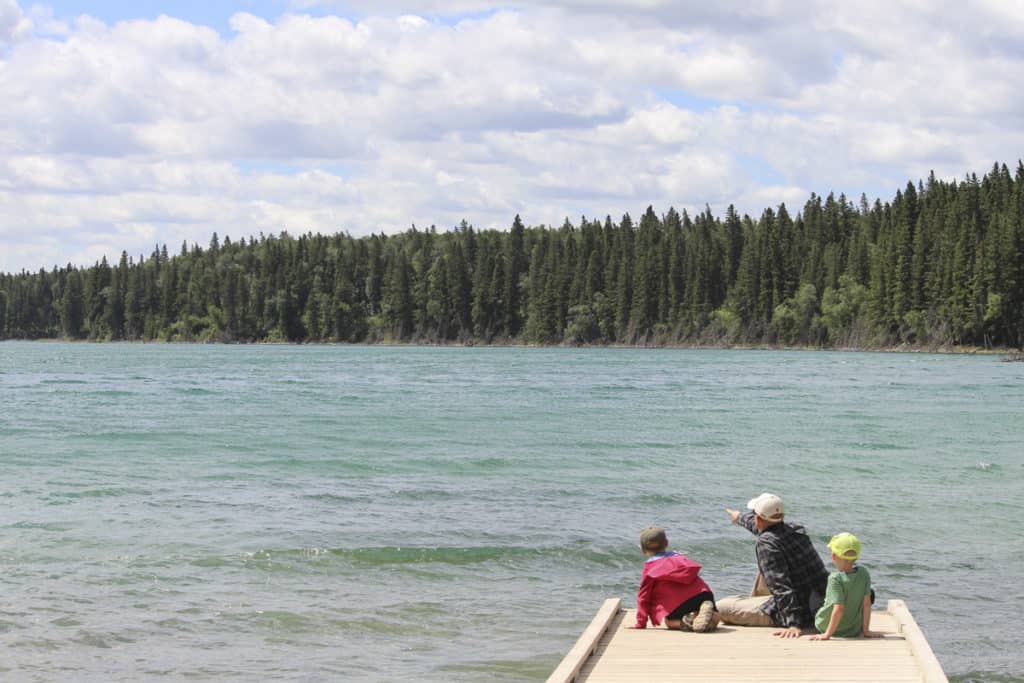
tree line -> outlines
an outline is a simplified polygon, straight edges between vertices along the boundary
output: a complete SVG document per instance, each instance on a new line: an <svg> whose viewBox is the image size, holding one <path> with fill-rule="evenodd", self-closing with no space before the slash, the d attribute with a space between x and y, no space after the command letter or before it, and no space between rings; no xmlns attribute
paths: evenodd
<svg viewBox="0 0 1024 683"><path fill-rule="evenodd" d="M263 235L235 241L213 235L207 247L185 244L172 256L164 245L136 258L122 252L119 262L0 275L0 339L64 339L247 342L355 342L682 345L771 345L877 349L894 345L1023 347L1024 343L1024 162L1013 172L998 163L980 181L974 173L959 181L928 180L909 183L887 203L812 195L794 217L783 203L752 218L729 207L723 216L670 209L660 216L650 207L638 218L567 221L560 227L525 226L517 215L507 231L475 229L465 222L449 231L411 229L398 235Z"/></svg>

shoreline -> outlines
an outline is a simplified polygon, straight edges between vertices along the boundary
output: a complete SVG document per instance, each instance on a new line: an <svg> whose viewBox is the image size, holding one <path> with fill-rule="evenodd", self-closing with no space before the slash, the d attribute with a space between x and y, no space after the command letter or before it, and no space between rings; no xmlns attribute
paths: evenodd
<svg viewBox="0 0 1024 683"><path fill-rule="evenodd" d="M961 346L921 346L903 345L884 347L832 347L741 344L660 344L656 345L598 344L571 345L567 344L500 343L458 342L309 342L253 341L224 342L212 341L120 340L98 340L55 338L27 339L10 338L1 340L0 343L46 343L152 345L280 346L308 346L323 347L338 346L359 347L434 348L509 348L560 349L625 349L648 350L712 350L759 351L815 351L849 353L910 353L956 355L999 355L1008 356L1007 360L1024 360L1024 349L1008 348Z"/></svg>

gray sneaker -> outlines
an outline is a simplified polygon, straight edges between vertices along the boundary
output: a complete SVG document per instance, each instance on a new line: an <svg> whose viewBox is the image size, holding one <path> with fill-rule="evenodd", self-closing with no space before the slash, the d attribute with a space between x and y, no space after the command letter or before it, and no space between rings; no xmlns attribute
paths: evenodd
<svg viewBox="0 0 1024 683"><path fill-rule="evenodd" d="M691 625L694 632L702 633L714 631L717 627L719 620L712 601L708 600L702 602L698 611L693 614Z"/></svg>

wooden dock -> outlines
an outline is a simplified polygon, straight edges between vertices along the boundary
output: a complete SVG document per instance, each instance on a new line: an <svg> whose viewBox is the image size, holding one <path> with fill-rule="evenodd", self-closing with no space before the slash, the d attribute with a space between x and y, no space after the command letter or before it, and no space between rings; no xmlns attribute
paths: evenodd
<svg viewBox="0 0 1024 683"><path fill-rule="evenodd" d="M826 642L812 641L806 635L798 639L783 639L772 636L773 628L720 625L716 631L702 634L655 628L636 630L626 628L635 622L635 610L622 610L620 599L610 599L605 602L575 645L548 679L548 683L621 683L633 681L771 682L838 682L865 683L873 681L898 682L947 683L947 679L924 636L902 600L889 600L886 610L873 610L871 628L886 635L880 639L834 639Z"/></svg>

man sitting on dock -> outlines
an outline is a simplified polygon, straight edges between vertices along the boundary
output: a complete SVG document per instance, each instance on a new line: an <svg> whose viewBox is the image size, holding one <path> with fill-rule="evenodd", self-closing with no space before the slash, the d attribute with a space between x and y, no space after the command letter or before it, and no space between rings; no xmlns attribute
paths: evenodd
<svg viewBox="0 0 1024 683"><path fill-rule="evenodd" d="M802 526L784 522L784 502L774 494L764 493L748 502L749 512L743 513L730 509L726 510L734 524L742 525L757 536L755 548L759 572L768 590L768 595L732 596L720 599L717 603L722 623L751 626L780 626L784 628L774 634L786 638L800 638L802 628L813 627L815 614L823 601L828 575L821 558Z"/></svg>

